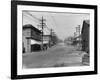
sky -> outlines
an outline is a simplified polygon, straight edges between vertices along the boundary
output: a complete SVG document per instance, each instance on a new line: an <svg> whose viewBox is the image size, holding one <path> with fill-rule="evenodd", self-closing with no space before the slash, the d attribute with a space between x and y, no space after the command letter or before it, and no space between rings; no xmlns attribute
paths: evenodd
<svg viewBox="0 0 100 80"><path fill-rule="evenodd" d="M74 32L76 31L76 26L77 28L79 24L81 29L82 28L83 20L89 20L90 18L90 14L87 14L83 13L85 14L79 13L66 13L68 12L64 13L62 13L56 12L58 13L52 12L43 12L29 11L23 11L23 25L27 24L31 24L35 27L39 29L41 29L40 26L39 27L41 21L40 21L42 18L42 16L44 20L45 19L44 23L46 24L46 27L44 27L44 31L43 29L45 35L49 35L50 34L50 30L48 29L53 29L53 33L54 31L55 33L58 37L59 38L63 40L68 37L70 36L74 36Z"/></svg>

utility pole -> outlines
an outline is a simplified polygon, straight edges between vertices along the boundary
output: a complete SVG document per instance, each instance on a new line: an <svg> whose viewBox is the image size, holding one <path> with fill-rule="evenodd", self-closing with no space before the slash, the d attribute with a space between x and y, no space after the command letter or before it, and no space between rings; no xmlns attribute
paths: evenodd
<svg viewBox="0 0 100 80"><path fill-rule="evenodd" d="M77 28L76 26L76 32L78 33L79 41L79 49L81 46L81 35L80 30L81 32L80 27L80 26L79 24Z"/></svg>
<svg viewBox="0 0 100 80"><path fill-rule="evenodd" d="M50 29L50 35L52 36L53 29Z"/></svg>
<svg viewBox="0 0 100 80"><path fill-rule="evenodd" d="M81 49L81 31L80 33L81 29L80 31L80 25L78 25L79 29L79 49Z"/></svg>
<svg viewBox="0 0 100 80"><path fill-rule="evenodd" d="M75 31L74 34L74 38L77 36Z"/></svg>
<svg viewBox="0 0 100 80"><path fill-rule="evenodd" d="M76 41L76 38L77 36L76 32L74 32L74 41Z"/></svg>
<svg viewBox="0 0 100 80"><path fill-rule="evenodd" d="M79 24L77 28L76 26L76 34L77 32L79 37L80 35L80 26Z"/></svg>
<svg viewBox="0 0 100 80"><path fill-rule="evenodd" d="M42 42L41 46L41 50L43 50L43 29L44 31L45 22L43 22L47 20L43 18L43 15L42 18L40 20L40 25L39 25L41 28L41 42Z"/></svg>
<svg viewBox="0 0 100 80"><path fill-rule="evenodd" d="M50 29L50 45L51 47L52 39L52 35L53 29Z"/></svg>

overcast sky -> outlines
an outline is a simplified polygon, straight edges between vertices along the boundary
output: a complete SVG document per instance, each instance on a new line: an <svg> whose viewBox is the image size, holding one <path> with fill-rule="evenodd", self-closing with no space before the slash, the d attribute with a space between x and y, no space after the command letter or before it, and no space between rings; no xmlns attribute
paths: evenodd
<svg viewBox="0 0 100 80"><path fill-rule="evenodd" d="M31 24L35 27L40 29L38 25L37 27L38 24L39 26L40 20L42 17L43 15L43 17L46 21L45 22L48 28L44 28L44 33L46 34L50 34L50 30L49 32L48 27L49 29L53 29L54 31L60 39L64 40L66 38L70 36L74 36L74 32L77 30L75 29L79 24L82 29L83 20L88 20L90 19L90 15L88 14L84 14L80 13L82 14L76 13L59 13L45 12L41 12L27 11L23 11L23 25L27 24Z"/></svg>

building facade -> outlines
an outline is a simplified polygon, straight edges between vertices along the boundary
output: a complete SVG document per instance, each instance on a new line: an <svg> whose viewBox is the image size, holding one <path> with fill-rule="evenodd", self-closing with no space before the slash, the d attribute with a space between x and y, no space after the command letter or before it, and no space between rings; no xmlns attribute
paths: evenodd
<svg viewBox="0 0 100 80"><path fill-rule="evenodd" d="M30 24L25 25L23 26L22 37L23 51L23 53L28 53L34 51L34 47L33 49L35 43L36 44L40 44L41 40L41 31L36 28Z"/></svg>
<svg viewBox="0 0 100 80"><path fill-rule="evenodd" d="M51 35L43 35L43 46L45 50L49 48L50 46L51 39Z"/></svg>
<svg viewBox="0 0 100 80"><path fill-rule="evenodd" d="M90 21L88 20L84 20L83 22L81 34L82 40L82 50L88 53L89 53L89 33Z"/></svg>

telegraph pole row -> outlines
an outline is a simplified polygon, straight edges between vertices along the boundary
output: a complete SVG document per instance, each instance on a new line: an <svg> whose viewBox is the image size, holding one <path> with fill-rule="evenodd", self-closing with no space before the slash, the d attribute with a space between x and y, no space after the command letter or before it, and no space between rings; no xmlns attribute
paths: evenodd
<svg viewBox="0 0 100 80"><path fill-rule="evenodd" d="M46 19L43 18L43 15L42 18L40 20L40 24L38 25L41 29L41 50L43 50L43 41L44 29L46 26L46 22L45 24ZM49 41L50 39L50 47L52 42L52 37L53 29L50 29L47 27L50 31L50 36L51 34Z"/></svg>
<svg viewBox="0 0 100 80"><path fill-rule="evenodd" d="M43 15L42 18L40 20L40 25L39 25L41 28L41 42L42 42L41 46L41 50L43 50L43 32L44 28L46 25L44 21L45 21L47 20L43 18Z"/></svg>
<svg viewBox="0 0 100 80"><path fill-rule="evenodd" d="M52 41L52 37L53 29L50 29L50 46L51 48Z"/></svg>
<svg viewBox="0 0 100 80"><path fill-rule="evenodd" d="M78 33L79 41L79 49L81 46L81 35L80 30L80 26L79 24L77 28L76 26L76 32Z"/></svg>

